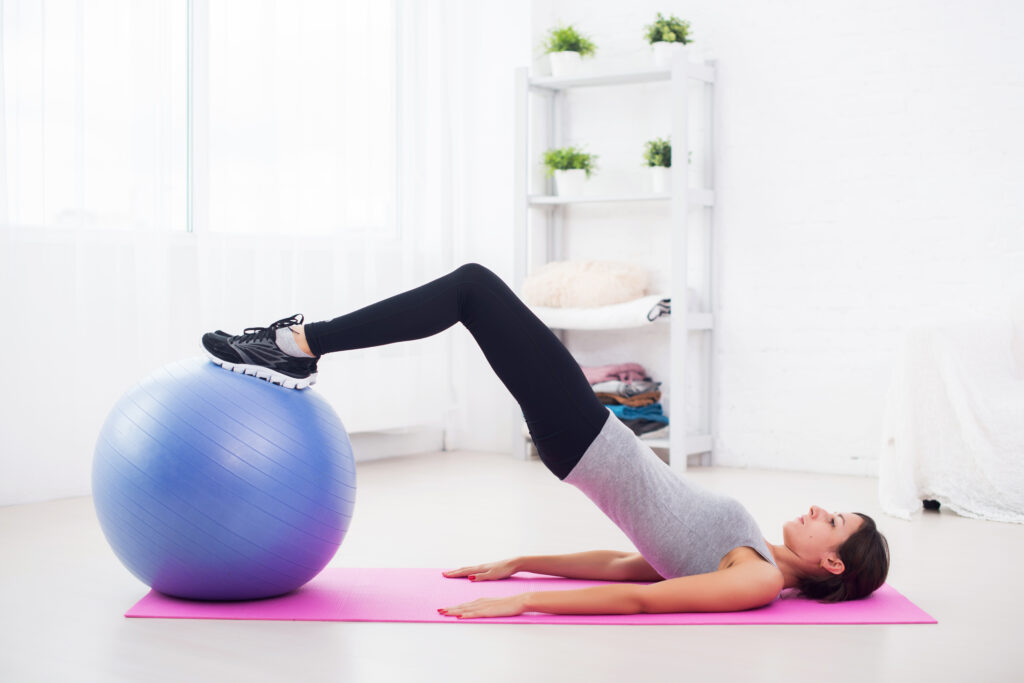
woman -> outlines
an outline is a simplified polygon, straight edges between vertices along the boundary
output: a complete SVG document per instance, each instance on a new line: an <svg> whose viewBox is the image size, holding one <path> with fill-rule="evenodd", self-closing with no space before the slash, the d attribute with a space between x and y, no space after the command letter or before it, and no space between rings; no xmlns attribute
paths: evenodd
<svg viewBox="0 0 1024 683"><path fill-rule="evenodd" d="M857 513L832 514L817 506L783 526L783 544L774 546L764 539L751 515L737 501L702 489L670 469L598 400L577 363L558 339L493 272L472 262L424 285L330 321L302 324L301 314L234 336L219 331L203 335L202 343L214 363L294 389L315 384L318 358L325 353L369 347L428 337L461 322L474 337L494 371L518 401L542 462L560 479L579 488L625 532L640 552L596 551L559 556L517 558L444 572L446 577L493 581L523 571L577 578L654 583L607 585L577 590L531 592L503 598L482 599L438 611L459 618L512 616L529 610L559 614L612 614L743 610L768 605L783 588L799 587L806 596L830 602L867 596L884 582L889 565L887 544L870 517Z"/></svg>

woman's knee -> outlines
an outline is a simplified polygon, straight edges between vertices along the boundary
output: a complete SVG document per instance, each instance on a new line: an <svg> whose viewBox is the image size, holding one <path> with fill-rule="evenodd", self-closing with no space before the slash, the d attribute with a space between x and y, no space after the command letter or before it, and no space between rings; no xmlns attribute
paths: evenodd
<svg viewBox="0 0 1024 683"><path fill-rule="evenodd" d="M496 294L505 298L516 298L511 288L496 274L484 266L478 263L466 263L454 271L462 285L468 285L467 292L471 295L476 292L486 292L490 294Z"/></svg>
<svg viewBox="0 0 1024 683"><path fill-rule="evenodd" d="M471 281L492 281L496 279L500 280L497 275L483 265L473 262L461 265L455 272L462 278Z"/></svg>
<svg viewBox="0 0 1024 683"><path fill-rule="evenodd" d="M465 263L453 272L459 287L459 297L460 319L467 327L485 317L508 316L508 307L523 304L511 288L496 274L479 263ZM496 306L501 301L504 305Z"/></svg>

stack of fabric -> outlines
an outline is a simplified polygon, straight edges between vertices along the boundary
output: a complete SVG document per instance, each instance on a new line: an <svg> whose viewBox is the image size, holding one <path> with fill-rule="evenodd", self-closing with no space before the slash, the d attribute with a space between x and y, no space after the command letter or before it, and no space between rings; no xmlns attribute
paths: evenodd
<svg viewBox="0 0 1024 683"><path fill-rule="evenodd" d="M628 427L638 436L667 427L669 420L663 413L661 403L660 382L652 381L642 366L636 363L623 363L601 366L581 367L599 400L604 404Z"/></svg>

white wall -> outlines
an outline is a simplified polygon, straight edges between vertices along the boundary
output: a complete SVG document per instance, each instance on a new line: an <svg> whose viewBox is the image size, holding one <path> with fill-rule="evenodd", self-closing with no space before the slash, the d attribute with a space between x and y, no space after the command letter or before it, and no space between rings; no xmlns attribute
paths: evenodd
<svg viewBox="0 0 1024 683"><path fill-rule="evenodd" d="M589 0L532 2L533 46L539 46L547 29L557 21L573 23L599 45L593 69L627 68L646 60L642 29L658 11L691 20L696 46L717 62L715 238L718 246L715 357L716 464L858 474L876 472L885 397L894 348L903 329L917 319L1003 315L1012 293L1024 289L1024 159L1024 56L1015 31L1024 21L1024 5L1007 0L975 3L870 1L857 3L677 1L618 3ZM661 134L658 112L643 112L639 104L655 86L642 86L647 94L582 95L569 105L568 143L581 142L601 156L605 174L628 162L621 154L624 138ZM663 230L668 208L609 207L569 213L569 257L593 258L621 253L623 229ZM568 344L582 362L633 360L620 355L602 358L595 345L575 333ZM667 350L644 334L634 355L658 366ZM626 256L658 267L661 258L639 238L627 245Z"/></svg>

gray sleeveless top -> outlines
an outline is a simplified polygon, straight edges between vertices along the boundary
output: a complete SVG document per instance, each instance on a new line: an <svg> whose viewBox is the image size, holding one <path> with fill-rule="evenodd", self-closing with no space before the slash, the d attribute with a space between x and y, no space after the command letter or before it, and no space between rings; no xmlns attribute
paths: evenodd
<svg viewBox="0 0 1024 683"><path fill-rule="evenodd" d="M716 571L723 557L736 547L749 546L773 565L777 566L756 522L744 506L734 499L708 491L676 473L610 411L606 423L565 480L582 491L625 533L648 563L665 579Z"/></svg>

